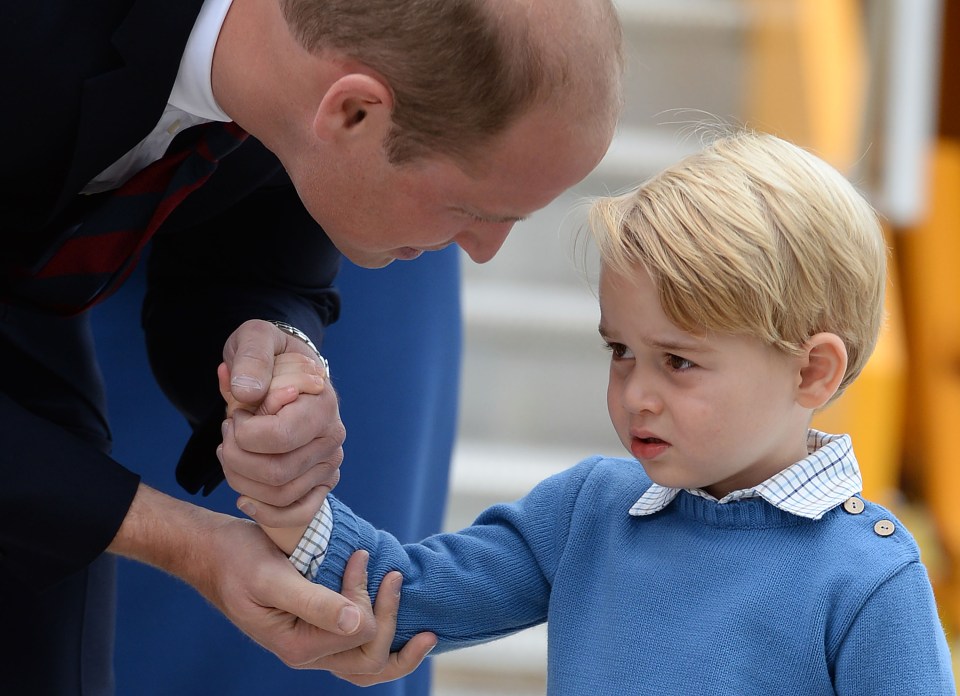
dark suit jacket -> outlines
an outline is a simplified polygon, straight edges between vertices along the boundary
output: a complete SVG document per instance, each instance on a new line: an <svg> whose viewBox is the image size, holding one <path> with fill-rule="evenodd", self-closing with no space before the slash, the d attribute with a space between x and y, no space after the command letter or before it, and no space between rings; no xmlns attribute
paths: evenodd
<svg viewBox="0 0 960 696"><path fill-rule="evenodd" d="M202 0L42 0L38 2L6 3L0 13L0 50L5 107L0 112L4 140L0 178L0 283L13 266L31 265L61 239L68 216L76 214L77 193L88 181L129 150L153 128L162 113ZM142 319L154 373L165 393L188 419L195 432L178 467L178 478L191 491L215 486L223 477L214 454L223 412L214 374L226 337L247 318L284 319L319 340L324 326L336 319L340 304L332 286L340 255L304 209L277 159L252 137L222 162L213 177L173 213L154 238L149 260L149 284ZM35 314L14 304L0 305L0 390L0 422L3 428L0 469L0 573L42 588L87 563L108 545L125 515L139 478L106 455L110 442L84 322Z"/></svg>

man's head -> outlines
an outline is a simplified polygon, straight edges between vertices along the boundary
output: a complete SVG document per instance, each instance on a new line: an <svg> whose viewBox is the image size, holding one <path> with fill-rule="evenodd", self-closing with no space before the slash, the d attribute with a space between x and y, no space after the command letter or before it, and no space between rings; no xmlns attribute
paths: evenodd
<svg viewBox="0 0 960 696"><path fill-rule="evenodd" d="M397 164L425 156L443 155L467 161L532 107L545 105L575 110L581 128L609 128L619 112L622 41L619 20L611 0L339 0L280 0L282 12L295 38L313 55L337 53L370 69L390 90L392 125L384 144L390 161Z"/></svg>
<svg viewBox="0 0 960 696"><path fill-rule="evenodd" d="M234 0L217 41L212 72L214 95L225 112L278 156L308 211L347 258L361 266L376 267L456 243L478 263L491 259L514 223L541 208L582 179L599 163L612 138L621 106L622 39L619 22L610 0L281 0L276 3Z"/></svg>
<svg viewBox="0 0 960 696"><path fill-rule="evenodd" d="M609 0L328 0L281 0L283 32L292 37L272 64L271 77L281 83L267 101L259 94L260 109L241 123L279 156L307 209L345 256L360 266L376 267L458 243L476 263L489 260L499 249L515 222L542 208L593 170L609 147L621 106L621 35L619 21ZM247 43L257 35L257 23L247 23ZM232 84L250 85L249 77Z"/></svg>
<svg viewBox="0 0 960 696"><path fill-rule="evenodd" d="M752 336L787 353L798 354L809 338L823 331L841 337L847 352L847 368L836 394L857 377L873 350L883 318L887 250L875 213L843 176L821 160L802 149L770 135L745 132L718 139L701 152L660 173L627 195L598 201L592 212L592 225L604 264L622 276L641 266L656 284L663 310L673 323L687 331Z"/></svg>

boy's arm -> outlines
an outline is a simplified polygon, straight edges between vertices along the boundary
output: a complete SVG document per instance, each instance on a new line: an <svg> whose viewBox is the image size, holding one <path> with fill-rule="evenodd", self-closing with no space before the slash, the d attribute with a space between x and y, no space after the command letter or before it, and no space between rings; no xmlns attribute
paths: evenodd
<svg viewBox="0 0 960 696"><path fill-rule="evenodd" d="M920 562L913 562L906 565L874 591L860 609L838 648L835 661L835 688L839 696L865 695L908 694L912 696L953 696L956 692L950 654L926 570Z"/></svg>
<svg viewBox="0 0 960 696"><path fill-rule="evenodd" d="M327 497L332 513L332 529L323 561L309 578L332 589L338 587L346 561L358 548L370 552L370 596L376 596L381 579L390 571L399 570L403 576L403 591L397 624L397 639L391 649L397 650L418 633L429 630L438 637L438 652L487 642L545 621L553 577L564 551L571 519L582 484L589 475L594 461L590 461L540 483L532 492L516 503L496 505L483 512L474 524L458 533L434 535L417 544L402 544L390 534L375 529L332 495Z"/></svg>
<svg viewBox="0 0 960 696"><path fill-rule="evenodd" d="M264 532L287 556L293 555L306 529L307 528L275 528L260 526Z"/></svg>

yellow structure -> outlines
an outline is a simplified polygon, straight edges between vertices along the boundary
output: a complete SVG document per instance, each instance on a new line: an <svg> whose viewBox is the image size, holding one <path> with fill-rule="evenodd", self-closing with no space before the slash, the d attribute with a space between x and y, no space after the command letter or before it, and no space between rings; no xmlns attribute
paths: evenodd
<svg viewBox="0 0 960 696"><path fill-rule="evenodd" d="M749 0L754 17L751 40L746 111L752 124L808 147L843 172L849 173L861 153L868 74L866 40L859 3L855 0ZM900 297L895 265L892 258L887 303L888 321L875 352L862 375L842 398L818 416L814 425L830 432L846 432L852 434L864 474L866 496L888 506L898 501L906 379L906 355Z"/></svg>
<svg viewBox="0 0 960 696"><path fill-rule="evenodd" d="M747 0L752 15L745 112L756 129L769 131L809 148L841 171L848 172L860 154L867 80L867 46L859 2L855 0Z"/></svg>
<svg viewBox="0 0 960 696"><path fill-rule="evenodd" d="M954 498L960 489L960 463L956 454L960 422L960 230L960 47L960 3L946 2L944 8L940 140L933 144L930 215L913 229L888 231L892 250L887 309L890 317L876 352L861 377L839 401L817 417L814 425L830 431L852 433L864 475L866 496L895 509L917 533L934 585L948 637L960 637L960 506ZM753 14L746 111L751 126L776 133L808 147L846 173L863 153L868 68L862 4L857 0L746 0ZM903 490L909 493L911 505L904 504Z"/></svg>
<svg viewBox="0 0 960 696"><path fill-rule="evenodd" d="M922 224L902 232L897 238L902 272L909 280L905 289L905 305L908 309L908 341L911 355L908 424L905 458L911 476L934 517L939 540L947 557L943 575L934 578L938 599L948 630L956 636L960 630L960 512L956 497L960 485L957 446L960 429L960 297L960 140L943 138L934 148L932 186L929 214Z"/></svg>

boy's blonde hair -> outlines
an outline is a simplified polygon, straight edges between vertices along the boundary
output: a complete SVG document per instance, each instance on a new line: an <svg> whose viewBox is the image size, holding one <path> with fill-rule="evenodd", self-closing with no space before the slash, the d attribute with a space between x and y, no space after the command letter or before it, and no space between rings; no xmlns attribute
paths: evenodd
<svg viewBox="0 0 960 696"><path fill-rule="evenodd" d="M648 271L658 289L663 310L673 323L694 334L708 331L753 336L784 351L797 354L807 339L819 332L835 333L845 342L849 362L837 396L859 375L875 346L884 313L887 248L875 212L842 175L811 153L769 134L742 132L718 138L702 151L661 172L626 195L600 199L593 204L589 221L605 267L628 277L640 265Z"/></svg>

